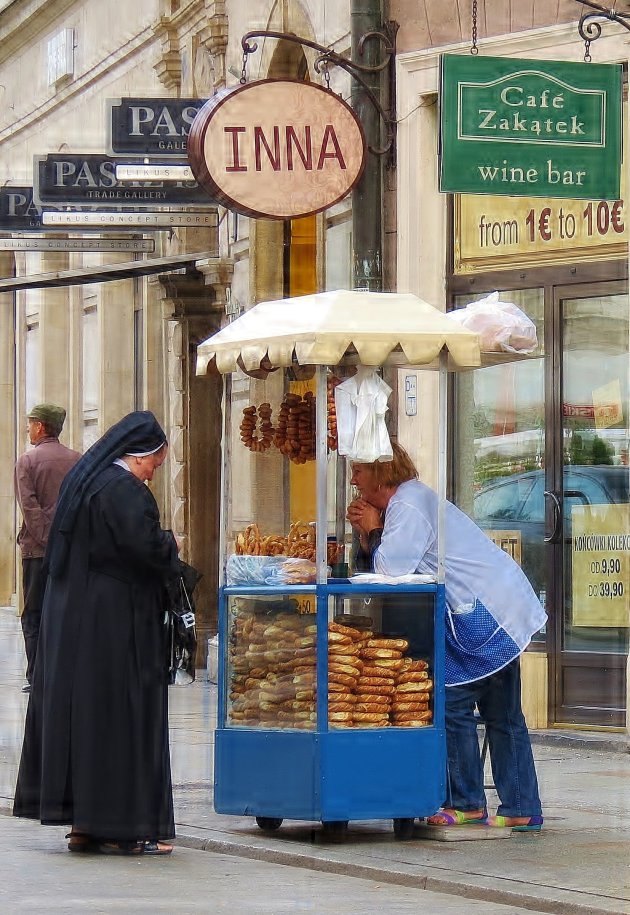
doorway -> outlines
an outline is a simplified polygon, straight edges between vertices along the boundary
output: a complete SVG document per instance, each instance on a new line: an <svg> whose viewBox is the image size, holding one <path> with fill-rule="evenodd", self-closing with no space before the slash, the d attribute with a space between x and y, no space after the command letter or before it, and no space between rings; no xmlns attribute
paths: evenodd
<svg viewBox="0 0 630 915"><path fill-rule="evenodd" d="M514 302L536 324L539 347L532 356L517 362L486 367L456 381L453 491L455 500L488 534L520 564L549 615L547 627L536 635L529 650L548 652L550 717L552 724L606 727L623 726L625 721L630 565L628 370L629 305L627 280L605 283L581 283L574 286L544 285L501 292L500 300ZM479 296L455 296L455 307L462 307Z"/></svg>

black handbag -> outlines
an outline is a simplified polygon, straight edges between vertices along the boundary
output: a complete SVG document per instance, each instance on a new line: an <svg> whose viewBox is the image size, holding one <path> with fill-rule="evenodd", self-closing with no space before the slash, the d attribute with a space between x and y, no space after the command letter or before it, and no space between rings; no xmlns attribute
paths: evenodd
<svg viewBox="0 0 630 915"><path fill-rule="evenodd" d="M182 563L181 575L167 587L168 596L167 619L168 681L169 685L185 685L193 682L195 678L195 662L197 643L195 607L192 594L196 585L202 575L192 567Z"/></svg>

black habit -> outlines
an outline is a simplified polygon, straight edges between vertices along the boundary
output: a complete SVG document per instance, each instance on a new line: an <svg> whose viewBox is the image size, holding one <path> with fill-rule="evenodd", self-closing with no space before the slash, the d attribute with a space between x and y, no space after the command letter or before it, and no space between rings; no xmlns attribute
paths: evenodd
<svg viewBox="0 0 630 915"><path fill-rule="evenodd" d="M111 451L84 455L66 493L66 505L72 503L71 524L66 513L63 544L62 557L55 562L55 544L49 547L50 574L47 582L37 662L27 714L24 741L15 796L14 815L39 819L45 824L72 824L77 831L106 840L168 839L175 836L169 754L164 598L166 582L180 571L173 533L161 529L157 504L150 490L128 470L112 463L112 453L130 453L129 435L120 435L121 442Z"/></svg>

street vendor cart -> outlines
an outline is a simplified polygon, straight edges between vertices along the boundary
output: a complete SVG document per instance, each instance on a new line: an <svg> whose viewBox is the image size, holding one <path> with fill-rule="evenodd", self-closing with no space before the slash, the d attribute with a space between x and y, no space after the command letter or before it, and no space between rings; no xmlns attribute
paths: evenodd
<svg viewBox="0 0 630 915"><path fill-rule="evenodd" d="M254 816L262 829L277 829L284 819L319 821L327 828L343 832L349 820L392 819L397 837L410 836L415 818L433 814L445 799L444 654L444 549L440 538L437 580L412 575L407 582L380 581L351 574L352 532L345 519L350 490L346 459L338 455L334 388L360 366L402 365L439 368L440 505L445 499L446 376L449 366L472 367L480 363L478 338L414 295L339 291L258 304L199 346L197 372L218 371L224 375L223 485L220 550L218 722L215 738L215 809L220 813ZM401 685L414 681L413 712L405 712L407 693Z"/></svg>

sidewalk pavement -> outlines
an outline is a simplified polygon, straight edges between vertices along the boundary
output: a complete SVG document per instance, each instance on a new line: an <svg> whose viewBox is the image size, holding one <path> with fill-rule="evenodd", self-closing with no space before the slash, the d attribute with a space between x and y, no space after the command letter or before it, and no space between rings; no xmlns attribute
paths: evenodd
<svg viewBox="0 0 630 915"><path fill-rule="evenodd" d="M541 834L504 833L499 841L484 841L484 830L458 831L456 840L438 841L423 838L420 825L411 841L395 840L390 821L351 822L344 844L330 844L323 835L320 824L286 821L276 834L261 833L252 818L215 815L212 803L212 764L217 688L202 679L191 686L171 689L171 743L178 844L217 853L384 883L465 897L533 911L583 915L630 915L630 759L626 735L570 732L534 732L532 736L545 816L545 826ZM0 611L0 813L9 811L19 756L26 697L21 693L23 661L20 625L8 608ZM496 806L496 794L489 790L489 808Z"/></svg>

